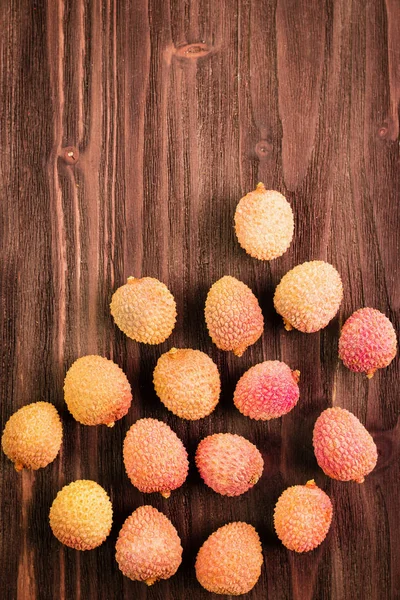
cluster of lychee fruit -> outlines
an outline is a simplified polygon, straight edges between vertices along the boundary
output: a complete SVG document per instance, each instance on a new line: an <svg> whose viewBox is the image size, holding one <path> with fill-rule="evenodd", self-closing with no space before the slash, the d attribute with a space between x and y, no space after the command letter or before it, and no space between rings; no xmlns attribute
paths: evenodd
<svg viewBox="0 0 400 600"><path fill-rule="evenodd" d="M182 442L167 424L151 417L135 421L126 434L122 453L126 472L133 485L144 493L158 492L166 498L186 480L189 465L187 452ZM157 580L169 578L177 571L182 559L181 541L171 521L154 507L147 505L136 509L122 526L116 545L116 559L122 572L130 578L152 584ZM212 534L199 550L195 566L197 579L204 588L215 593L236 595L247 593L258 581L263 560L260 539L252 524L233 522L225 525ZM152 374L155 391L166 408L182 419L197 420L210 415L219 401L221 386L218 368L208 355L198 350L173 348L160 356ZM65 401L72 416L83 425L112 425L128 413L132 399L131 387L126 376L117 364L103 357L90 355L76 359L66 374L64 388ZM274 306L283 319L285 328L309 333L325 328L338 311L344 293L340 276L332 265L322 261L310 261L297 266L284 275L275 291ZM327 476L338 480L362 482L377 463L377 448L371 436L356 417L344 408L334 407L323 411L316 421L313 433L313 444L317 462ZM89 550L99 546L109 534L112 522L112 505L106 491L95 481L77 480L61 489L51 506L49 518L52 531L61 542L74 549ZM210 336L219 349L241 355L262 336L264 321L258 300L248 286L231 276L224 276L211 286L205 304L205 318ZM155 278L128 278L127 283L116 290L111 301L111 312L116 324L127 336L141 343L158 344L169 338L175 325L177 314L175 300L166 286ZM256 189L240 200L235 213L235 229L239 243L250 255L261 260L270 260L280 256L290 247L294 226L292 209L284 196L259 184ZM195 456L195 463L204 482L216 493L227 496L239 496L257 484L263 473L263 458L256 446L244 437L229 433L217 433L200 440ZM56 458L62 442L62 425L55 407L47 402L36 402L20 409L9 418L2 436L2 448L18 470L44 468ZM312 480L303 485L295 485L284 490L275 506L274 523L278 537L289 550L304 552L316 548L326 537L333 515L332 501ZM281 361L269 360L253 366L238 380L233 398L236 408L247 417L258 420L278 419L293 409L299 400L299 372ZM339 343L339 356L348 369L372 377L376 370L388 366L396 354L397 342L393 326L387 317L374 308L362 308L351 315L342 328Z"/></svg>

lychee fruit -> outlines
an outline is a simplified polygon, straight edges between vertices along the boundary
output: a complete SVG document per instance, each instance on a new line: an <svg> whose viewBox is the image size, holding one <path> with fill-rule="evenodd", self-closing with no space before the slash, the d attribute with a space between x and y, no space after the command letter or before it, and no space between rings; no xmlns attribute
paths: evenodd
<svg viewBox="0 0 400 600"><path fill-rule="evenodd" d="M131 405L132 397L130 385L126 376L119 366L112 361L98 355L89 355L77 359L69 369L65 377L64 388L65 401L71 414L76 420L85 425L94 425L105 424L112 427L115 421L126 415Z"/></svg>
<svg viewBox="0 0 400 600"><path fill-rule="evenodd" d="M244 522L232 522L221 527L209 536L200 549L197 556L195 566L197 580L207 590L216 594L239 595L248 593L256 584L260 576L263 562L262 549L259 536L254 527Z"/></svg>
<svg viewBox="0 0 400 600"><path fill-rule="evenodd" d="M165 341L171 334L174 328L176 320L176 304L173 296L165 284L154 278L149 277L139 278L129 277L126 284L118 288L113 295L110 306L112 315L117 326L129 337L138 342L150 344L159 344Z"/></svg>
<svg viewBox="0 0 400 600"><path fill-rule="evenodd" d="M274 305L276 310L283 318L285 327L288 331L294 328L307 333L315 332L327 326L338 311L343 295L343 289L340 275L332 265L323 261L311 261L298 265L284 275L276 289L274 297Z"/></svg>
<svg viewBox="0 0 400 600"><path fill-rule="evenodd" d="M388 366L396 355L397 349L397 342L395 330L389 319L381 312L372 308L362 308L353 313L343 325L339 341L339 356L347 368L353 371L366 373L367 377L371 378L377 370Z"/></svg>
<svg viewBox="0 0 400 600"><path fill-rule="evenodd" d="M299 399L299 390L298 383L300 375L300 371L292 371L288 365L279 361L266 361L252 367L244 373L237 383L234 395L234 404L242 414L256 420L267 420L279 417L291 411Z"/></svg>
<svg viewBox="0 0 400 600"><path fill-rule="evenodd" d="M274 524L277 535L287 549L301 553L312 550L321 544L326 537L331 524L333 509L329 496L315 484L314 480L310 480L304 485L297 485L287 488L281 495L276 504L274 512Z"/></svg>
<svg viewBox="0 0 400 600"><path fill-rule="evenodd" d="M259 183L254 191L250 192L240 200L236 208L234 220L236 233L239 243L245 251L253 257L262 260L272 260L282 255L289 247L293 236L294 224L293 213L290 205L282 194L277 191L267 190L263 183Z"/></svg>
<svg viewBox="0 0 400 600"><path fill-rule="evenodd" d="M63 487L58 493L52 504L49 516L51 529L56 538L65 545L78 550L91 550L102 544L110 533L112 522L112 505L109 497L103 487L91 480L77 480Z"/></svg>
<svg viewBox="0 0 400 600"><path fill-rule="evenodd" d="M149 586L161 579L168 579L176 573L182 561L182 550L181 541L175 528L169 519L155 508L146 504L138 508L126 519L120 531L116 544L116 559L120 569L124 575L135 581L143 581Z"/></svg>
<svg viewBox="0 0 400 600"><path fill-rule="evenodd" d="M160 399L167 408L176 415L185 419L194 420L202 418L210 414L218 403L220 392L220 378L217 366L208 355L198 350L173 348L159 357L153 376L153 380L156 392Z"/></svg>
<svg viewBox="0 0 400 600"><path fill-rule="evenodd" d="M252 488L258 481L262 475L264 463L262 456L256 446L242 436L228 433L221 433L208 436L199 443L195 457L196 465L204 482L217 493L228 496L238 496Z"/></svg>
<svg viewBox="0 0 400 600"><path fill-rule="evenodd" d="M257 299L249 287L242 282L231 276L224 276L212 285L208 293L205 306L205 319L210 336L219 349L232 352L237 356L241 356L249 346L255 343L263 333L264 322L262 313Z"/></svg>
<svg viewBox="0 0 400 600"><path fill-rule="evenodd" d="M123 447L123 455L126 472L132 483L136 487L142 492L146 493L159 492L163 497L168 498L171 492L181 486L186 479L188 471L188 461L186 449L181 441L172 429L167 424L152 418L145 418L139 420L131 426L126 435Z"/></svg>
<svg viewBox="0 0 400 600"><path fill-rule="evenodd" d="M323 411L316 421L313 433L313 443L315 455L319 465L326 475L336 480L363 482L365 477L375 468L377 461L377 448L372 437L355 415L345 409L334 407Z"/></svg>
<svg viewBox="0 0 400 600"><path fill-rule="evenodd" d="M52 404L45 402L36 402L22 407L13 414L6 423L2 436L2 447L4 452L13 463L16 470L20 472L23 468L35 470L45 467L55 459L61 447L63 433L62 426L57 410Z"/></svg>

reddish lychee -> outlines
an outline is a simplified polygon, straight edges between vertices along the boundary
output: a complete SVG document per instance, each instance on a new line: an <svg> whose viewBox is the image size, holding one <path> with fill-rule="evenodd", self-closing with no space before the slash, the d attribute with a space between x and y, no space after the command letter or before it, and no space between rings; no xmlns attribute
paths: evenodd
<svg viewBox="0 0 400 600"><path fill-rule="evenodd" d="M243 437L235 434L225 433L220 433L206 437L199 443L195 457L196 465L204 482L216 492L223 495L232 496L237 496L247 491L257 483L263 473L263 458L256 446Z"/></svg>
<svg viewBox="0 0 400 600"><path fill-rule="evenodd" d="M347 368L353 371L366 373L368 378L372 377L377 370L388 366L396 355L397 349L397 342L395 330L389 319L381 312L372 308L362 308L353 313L347 320L343 326L339 341L339 356Z"/></svg>
<svg viewBox="0 0 400 600"><path fill-rule="evenodd" d="M313 437L314 452L318 463L326 475L337 480L363 482L365 476L373 470L377 461L377 449L372 437L355 415L345 409L335 407L324 410L318 418L314 426Z"/></svg>
<svg viewBox="0 0 400 600"><path fill-rule="evenodd" d="M177 572L182 560L182 550L181 541L175 528L169 519L162 513L152 506L147 505L138 507L126 520L120 531L116 546L116 559L120 569L124 575L135 581L143 581L149 586L162 579L168 579Z"/></svg>
<svg viewBox="0 0 400 600"><path fill-rule="evenodd" d="M299 390L298 383L300 372L291 370L285 363L278 361L266 361L250 368L240 379L237 384L234 395L234 402L239 411L246 416L258 420L266 420L279 417L291 411L299 399Z"/></svg>
<svg viewBox="0 0 400 600"><path fill-rule="evenodd" d="M159 492L166 498L170 497L170 492L180 487L186 479L188 471L188 460L186 450L182 442L167 424L155 419L147 418L139 420L131 426L125 437L123 448L123 454L126 471L133 485L145 493Z"/></svg>

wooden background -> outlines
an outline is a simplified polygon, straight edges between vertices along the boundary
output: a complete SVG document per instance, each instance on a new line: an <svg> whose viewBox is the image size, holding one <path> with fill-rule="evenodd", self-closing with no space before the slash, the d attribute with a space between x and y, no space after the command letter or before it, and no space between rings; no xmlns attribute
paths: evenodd
<svg viewBox="0 0 400 600"><path fill-rule="evenodd" d="M48 0L0 0L0 69L1 289L1 427L16 409L37 399L53 402L63 417L65 438L60 456L44 471L17 474L2 452L0 484L1 524L0 590L2 600L105 599L198 600L214 597L199 586L193 573L197 549L214 529L233 519L254 523L262 538L265 561L260 581L247 599L387 600L400 598L400 477L399 360L370 381L345 369L336 356L340 326L354 309L368 305L384 311L399 328L399 200L400 0ZM121 459L122 440L131 423L144 415L164 419L180 436L190 452L191 470L186 484L168 499L139 493L128 481ZM137 506L149 502L167 514L178 529L184 548L183 563L175 577L150 588L121 576L114 558L115 539L124 520ZM309 258L332 261L342 275L345 293L339 316L320 334L286 333L273 309L272 294L283 273ZM223 390L219 406L211 417L192 423L179 420L162 407L152 387L152 371L159 355L173 346L198 348L210 354L221 370ZM135 395L130 413L113 428L80 426L68 414L63 399L63 377L76 357L94 352L113 358L127 373ZM352 410L374 435L380 454L377 467L363 485L330 481L316 465L310 437L317 414L332 404ZM82 553L60 546L48 526L48 510L59 488L77 478L93 478L110 492L115 512L111 535L99 549ZM112 293L129 275L158 277L169 286L177 301L179 319L171 337L159 347L142 346L126 338L114 325L108 309ZM232 225L236 203L259 181L286 194L295 211L295 237L285 256L269 263L254 260L238 247ZM259 298L265 318L265 335L240 358L218 351L208 336L202 312L209 285L226 273L247 282ZM226 431L242 434L258 445L265 459L264 477L249 493L231 500L204 487L192 463L197 442L209 433ZM285 550L273 534L272 509L284 487L314 478L332 497L335 513L327 541L312 553L297 556ZM233 408L232 395L237 379L250 366L265 359L280 359L301 372L301 400L291 414L265 424L249 420Z"/></svg>

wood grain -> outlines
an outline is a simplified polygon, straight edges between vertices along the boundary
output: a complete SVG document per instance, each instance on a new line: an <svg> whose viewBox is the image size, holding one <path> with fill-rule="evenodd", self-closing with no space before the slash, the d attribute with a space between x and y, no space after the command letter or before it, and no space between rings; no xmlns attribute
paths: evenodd
<svg viewBox="0 0 400 600"><path fill-rule="evenodd" d="M125 598L165 600L212 598L194 579L194 560L199 547L213 530L232 519L252 522L262 537L265 561L260 581L247 598L283 600L386 600L400 598L400 536L398 480L400 476L399 359L369 381L346 370L336 357L340 324L359 306L373 306L385 312L399 329L400 193L399 117L400 85L398 48L400 13L399 0L267 0L52 0L0 2L0 153L1 427L18 407L38 399L53 402L62 414L65 435L61 455L46 470L18 475L2 453L0 478L1 542L0 591L4 600L99 599ZM140 493L128 482L121 459L121 443L130 424L143 415L157 417L169 423L186 444L192 461L188 481L168 499ZM183 563L175 577L150 588L122 577L114 558L114 543L124 519L138 506L149 502L167 514L179 530L184 549ZM274 288L287 269L309 258L332 261L342 275L345 291L340 313L324 331L310 335L285 331L271 304ZM63 378L72 361L89 352L111 357L126 371L135 393L131 411L113 430L80 426L67 412L63 399ZM193 424L178 419L163 408L152 387L152 371L159 355L171 347L195 347L208 352L220 368L224 390L214 415ZM377 467L363 485L332 482L319 470L312 451L311 434L316 415L331 404L351 409L374 434L380 453ZM83 554L61 546L49 530L48 510L59 488L77 478L93 478L111 494L115 516L111 536L100 548ZM296 223L293 245L283 257L269 263L256 261L244 253L235 240L232 222L236 202L260 180L285 194L294 208ZM109 312L110 294L130 275L159 277L176 296L179 317L173 335L159 347L137 345L116 329ZM226 273L247 282L260 300L266 321L264 336L239 359L218 351L209 338L202 315L209 285ZM235 499L218 496L202 484L192 460L199 439L219 430L240 433L256 443L265 457L264 477L249 493ZM305 556L288 553L273 534L272 509L283 488L313 478L330 494L336 511L327 542ZM291 414L267 423L251 422L235 410L231 398L239 376L254 363L276 358L301 371L301 401Z"/></svg>

